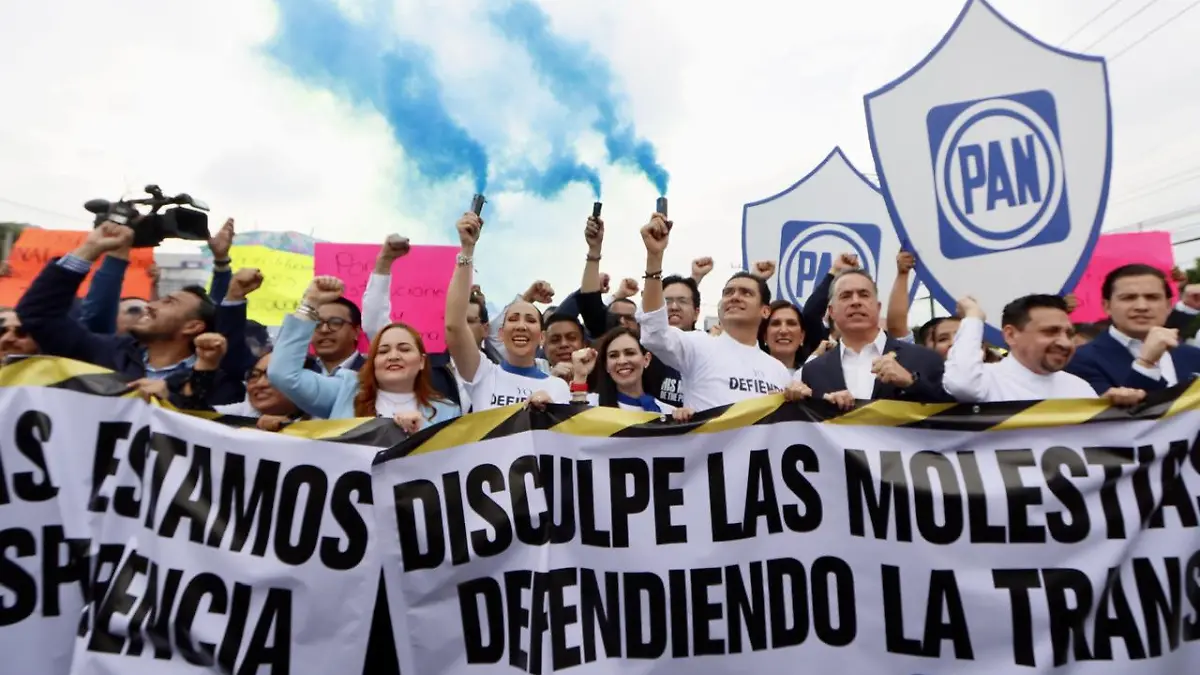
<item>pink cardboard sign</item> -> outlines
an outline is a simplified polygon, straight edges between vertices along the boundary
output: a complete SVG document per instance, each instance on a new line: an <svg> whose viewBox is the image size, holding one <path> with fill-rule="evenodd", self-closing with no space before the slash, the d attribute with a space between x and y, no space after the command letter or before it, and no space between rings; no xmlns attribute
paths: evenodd
<svg viewBox="0 0 1200 675"><path fill-rule="evenodd" d="M1149 232L1105 234L1100 235L1093 250L1091 258L1074 291L1079 304L1070 317L1074 323L1091 323L1107 318L1102 305L1102 286L1104 278L1109 272L1123 265L1133 263L1144 263L1161 270L1170 277L1174 264L1173 252L1169 232ZM1171 287L1177 297L1177 284L1170 280Z"/></svg>
<svg viewBox="0 0 1200 675"><path fill-rule="evenodd" d="M391 276L391 320L409 324L421 334L426 349L430 354L445 351L444 321L446 289L454 270L458 248L451 246L419 246L413 245L409 253L394 263ZM346 284L345 297L362 307L362 298L380 247L373 244L349 244L317 243L315 247L314 274L336 276ZM360 344L361 351L367 352L365 336Z"/></svg>

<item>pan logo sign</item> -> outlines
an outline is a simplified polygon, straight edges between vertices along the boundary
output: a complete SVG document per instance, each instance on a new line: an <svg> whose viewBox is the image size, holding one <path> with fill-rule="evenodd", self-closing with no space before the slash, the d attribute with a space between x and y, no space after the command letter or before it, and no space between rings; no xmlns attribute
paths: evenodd
<svg viewBox="0 0 1200 675"><path fill-rule="evenodd" d="M1069 209L1055 98L1043 89L982 100L941 105L931 109L926 117L936 193L940 249L948 259L966 258L1001 251L1063 242L1070 233Z"/></svg>
<svg viewBox="0 0 1200 675"><path fill-rule="evenodd" d="M848 252L857 254L860 266L871 276L875 278L881 242L880 228L876 225L861 223L836 223L792 220L785 223L781 229L780 268L780 290L783 298L799 304L808 297L830 271L838 255Z"/></svg>

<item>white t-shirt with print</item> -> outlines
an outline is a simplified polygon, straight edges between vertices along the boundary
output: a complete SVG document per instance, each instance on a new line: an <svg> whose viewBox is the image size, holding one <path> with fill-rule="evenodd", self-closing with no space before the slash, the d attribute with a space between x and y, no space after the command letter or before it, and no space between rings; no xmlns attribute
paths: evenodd
<svg viewBox="0 0 1200 675"><path fill-rule="evenodd" d="M565 404L570 403L571 395L567 383L558 377L535 378L511 373L481 355L479 366L472 381L463 380L464 388L469 397L472 413L525 402L537 391L546 391L550 396L553 403Z"/></svg>
<svg viewBox="0 0 1200 675"><path fill-rule="evenodd" d="M779 392L785 389L794 378L781 362L755 346L743 345L724 333L715 337L699 331L686 332L669 325L664 307L650 313L639 313L637 317L641 328L641 341L643 346L666 365L678 370L684 383L683 406L700 411Z"/></svg>

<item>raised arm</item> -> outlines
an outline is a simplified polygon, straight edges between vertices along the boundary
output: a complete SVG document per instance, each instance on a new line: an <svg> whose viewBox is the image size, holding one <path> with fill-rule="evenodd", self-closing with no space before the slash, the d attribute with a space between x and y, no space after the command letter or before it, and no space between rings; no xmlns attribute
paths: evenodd
<svg viewBox="0 0 1200 675"><path fill-rule="evenodd" d="M662 278L664 253L669 241L670 224L663 215L655 213L649 223L642 228L641 233L647 254L646 259L645 281L642 291L642 313L637 317L641 328L641 341L644 347L663 363L683 373L690 371L693 361L694 343L688 339L682 330L669 325L663 294Z"/></svg>
<svg viewBox="0 0 1200 675"><path fill-rule="evenodd" d="M208 244L213 257L213 268L209 293L214 302L219 305L225 297L231 284L232 274L230 252L235 235L235 224L233 218L228 218L220 230L209 240Z"/></svg>
<svg viewBox="0 0 1200 675"><path fill-rule="evenodd" d="M447 292L445 318L445 337L448 351L460 377L469 382L474 380L481 359L480 345L476 343L467 320L467 313L472 286L473 272L473 255L484 222L474 213L467 212L461 217L456 225L460 240L461 248Z"/></svg>
<svg viewBox="0 0 1200 675"><path fill-rule="evenodd" d="M268 380L277 390L307 413L315 417L328 418L342 388L352 381L340 377L325 376L304 368L304 360L316 326L318 309L323 305L337 300L343 294L344 284L337 277L322 276L314 278L305 294L304 300L295 313L285 316L267 369Z"/></svg>
<svg viewBox="0 0 1200 675"><path fill-rule="evenodd" d="M908 325L908 318L910 306L909 297L910 278L916 263L914 254L902 250L897 257L897 271L896 278L890 293L886 314L886 328L888 335L895 339L906 339L912 332Z"/></svg>
<svg viewBox="0 0 1200 675"><path fill-rule="evenodd" d="M947 392L957 400L963 402L983 402L987 400L988 389L985 377L982 344L985 314L973 298L968 297L958 300L958 309L964 316L946 360L943 378L943 385Z"/></svg>
<svg viewBox="0 0 1200 675"><path fill-rule="evenodd" d="M374 269L368 280L362 302L363 328L368 340L372 340L389 323L392 311L390 293L392 268L396 260L410 252L409 240L394 233L387 237L377 256Z"/></svg>
<svg viewBox="0 0 1200 675"><path fill-rule="evenodd" d="M124 247L106 255L93 277L87 293L81 303L80 322L89 330L98 334L115 334L123 283L129 263L130 247Z"/></svg>

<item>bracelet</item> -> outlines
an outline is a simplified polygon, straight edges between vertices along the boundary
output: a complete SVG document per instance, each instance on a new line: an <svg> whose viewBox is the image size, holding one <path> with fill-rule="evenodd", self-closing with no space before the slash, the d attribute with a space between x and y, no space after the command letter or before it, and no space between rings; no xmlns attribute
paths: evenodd
<svg viewBox="0 0 1200 675"><path fill-rule="evenodd" d="M473 257L464 255L461 253L459 253L456 258L456 263L458 267L467 267L473 265Z"/></svg>
<svg viewBox="0 0 1200 675"><path fill-rule="evenodd" d="M303 302L297 306L296 313L303 316L308 319L314 321L318 320L319 316L317 309Z"/></svg>
<svg viewBox="0 0 1200 675"><path fill-rule="evenodd" d="M574 382L574 381L570 383L570 392L573 394L586 394L589 392L587 382Z"/></svg>
<svg viewBox="0 0 1200 675"><path fill-rule="evenodd" d="M599 255L593 256L589 254L585 259L589 262L598 262L601 260L602 256Z"/></svg>
<svg viewBox="0 0 1200 675"><path fill-rule="evenodd" d="M648 280L662 280L662 269L654 272L646 272L643 277L643 279Z"/></svg>
<svg viewBox="0 0 1200 675"><path fill-rule="evenodd" d="M231 258L223 258L221 259L214 259L213 262L214 266L219 267L225 267L230 266L232 262Z"/></svg>

